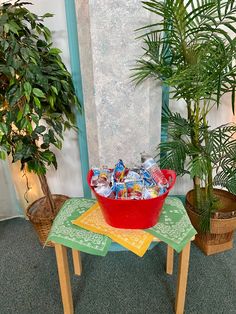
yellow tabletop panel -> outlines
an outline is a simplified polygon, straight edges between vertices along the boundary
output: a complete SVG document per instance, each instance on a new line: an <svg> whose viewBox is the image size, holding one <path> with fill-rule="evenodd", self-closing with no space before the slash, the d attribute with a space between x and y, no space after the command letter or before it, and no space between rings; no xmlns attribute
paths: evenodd
<svg viewBox="0 0 236 314"><path fill-rule="evenodd" d="M131 251L139 256L143 256L147 250L150 244L153 240L154 236L148 233L143 230L135 229L123 229L115 228L107 224L104 218L98 203L96 203L88 210L78 218L72 221L72 223L83 228L91 231L97 233L105 235L109 237L114 241L118 243Z"/></svg>

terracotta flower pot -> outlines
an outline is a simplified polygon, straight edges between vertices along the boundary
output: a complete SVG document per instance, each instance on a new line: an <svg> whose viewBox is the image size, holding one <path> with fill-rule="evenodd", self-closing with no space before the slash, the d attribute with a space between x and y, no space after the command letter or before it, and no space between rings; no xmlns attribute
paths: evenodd
<svg viewBox="0 0 236 314"><path fill-rule="evenodd" d="M56 208L55 213L52 214L49 209L49 207L45 197L43 197L35 201L27 207L26 212L27 216L33 225L34 228L38 236L39 240L42 245L45 245L46 241L52 225L53 221L60 209L64 203L70 197L63 195L57 194L53 194L52 196L55 203ZM47 246L49 246L54 247L53 243L49 241L46 245Z"/></svg>
<svg viewBox="0 0 236 314"><path fill-rule="evenodd" d="M200 216L196 211L193 204L194 194L194 190L189 191L186 196L186 202L185 206L188 214L193 225L198 232L195 238L195 243L206 255L210 255L228 250L233 247L233 234L236 227L236 196L224 190L214 189L214 193L219 199L220 204L220 208L213 216L210 221L210 232L206 233L202 233L199 226Z"/></svg>

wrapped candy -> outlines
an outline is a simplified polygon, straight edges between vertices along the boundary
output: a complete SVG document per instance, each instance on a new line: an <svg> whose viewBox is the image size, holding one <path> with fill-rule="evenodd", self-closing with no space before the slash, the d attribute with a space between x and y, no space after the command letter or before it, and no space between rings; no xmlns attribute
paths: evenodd
<svg viewBox="0 0 236 314"><path fill-rule="evenodd" d="M143 190L143 199L149 199L154 198L158 196L159 196L159 194L155 188L151 187L152 188L145 187Z"/></svg>
<svg viewBox="0 0 236 314"><path fill-rule="evenodd" d="M98 168L92 168L93 174L92 178L91 179L91 186L96 186L98 185L98 181L100 173L100 169Z"/></svg>
<svg viewBox="0 0 236 314"><path fill-rule="evenodd" d="M142 199L142 198L143 180L132 181L128 181L128 180L124 183L126 184L127 192L127 198L130 199Z"/></svg>
<svg viewBox="0 0 236 314"><path fill-rule="evenodd" d="M120 159L116 165L113 172L113 177L115 182L121 182L124 178L125 174L127 170L122 160Z"/></svg>
<svg viewBox="0 0 236 314"><path fill-rule="evenodd" d="M156 183L149 172L142 167L141 168L141 175L144 181L145 186L151 187L156 185Z"/></svg>
<svg viewBox="0 0 236 314"><path fill-rule="evenodd" d="M115 188L113 187L108 186L110 185L103 185L96 187L95 190L99 195L109 198L115 198Z"/></svg>
<svg viewBox="0 0 236 314"><path fill-rule="evenodd" d="M139 175L136 171L130 170L129 170L125 178L125 182L127 180L137 180L141 179L140 173Z"/></svg>
<svg viewBox="0 0 236 314"><path fill-rule="evenodd" d="M115 186L116 195L116 199L126 199L127 197L127 191L125 183L119 182L121 183L116 183Z"/></svg>
<svg viewBox="0 0 236 314"><path fill-rule="evenodd" d="M109 167L103 166L101 169L93 167L93 175L91 179L91 186L93 186L95 190L98 194L108 198L123 199L135 200L155 198L161 195L167 191L169 183L153 159L149 156L145 154L145 159L143 156L143 163L140 168L130 169L126 168L121 158L117 163L113 171L108 168Z"/></svg>

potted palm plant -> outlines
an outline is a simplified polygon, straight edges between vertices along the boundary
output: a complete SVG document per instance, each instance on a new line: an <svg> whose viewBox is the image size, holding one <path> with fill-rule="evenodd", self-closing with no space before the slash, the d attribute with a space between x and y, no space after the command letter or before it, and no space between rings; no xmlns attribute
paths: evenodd
<svg viewBox="0 0 236 314"><path fill-rule="evenodd" d="M208 121L209 112L220 106L222 96L227 93L231 94L232 109L234 113L236 81L236 70L235 61L236 53L235 24L236 2L229 0L210 0L188 1L168 0L164 1L152 0L143 2L144 8L154 13L158 18L158 22L142 27L141 37L144 43L144 55L138 60L133 77L137 84L150 77L162 82L170 87L175 100L181 99L185 101L187 116L183 117L178 113L172 113L169 109L164 110L163 125L167 131L168 139L159 146L160 151L159 156L162 167L174 169L179 175L189 174L193 181L193 190L187 193L186 200L186 208L192 222L199 233L196 238L197 245L208 255L228 249L232 247L232 235L236 225L236 220L234 216L236 195L236 143L235 139L236 125L232 124L223 125L214 129L210 128ZM225 188L230 192L214 188L216 185Z"/></svg>
<svg viewBox="0 0 236 314"><path fill-rule="evenodd" d="M60 50L52 46L50 30L43 23L45 18L53 15L47 13L43 16L38 16L27 9L24 4L30 5L30 3L18 1L13 3L7 2L0 5L0 136L0 158L4 160L8 154L12 157L12 162L20 162L21 171L32 171L37 174L45 197L38 200L29 206L27 210L27 215L33 223L40 236L40 241L44 243L53 220L58 210L67 197L60 195L52 195L49 188L46 177L47 168L52 165L57 168L56 158L51 146L61 149L63 140L63 132L67 129L73 128L75 120L75 110L80 108L74 89L71 76L64 65L60 56Z"/></svg>

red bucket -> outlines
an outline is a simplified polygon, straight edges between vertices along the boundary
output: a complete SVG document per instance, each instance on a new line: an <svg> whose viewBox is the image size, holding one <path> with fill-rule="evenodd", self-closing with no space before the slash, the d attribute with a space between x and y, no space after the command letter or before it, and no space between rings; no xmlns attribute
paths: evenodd
<svg viewBox="0 0 236 314"><path fill-rule="evenodd" d="M143 200L126 200L110 199L102 196L98 194L90 184L93 173L92 169L88 172L87 181L97 200L103 213L105 219L108 224L112 226L117 228L130 229L145 229L149 228L153 226L157 223L161 213L162 207L167 196L169 192L174 185L176 180L176 173L172 170L167 170L165 169L161 171L170 183L168 190L163 194L155 198Z"/></svg>

